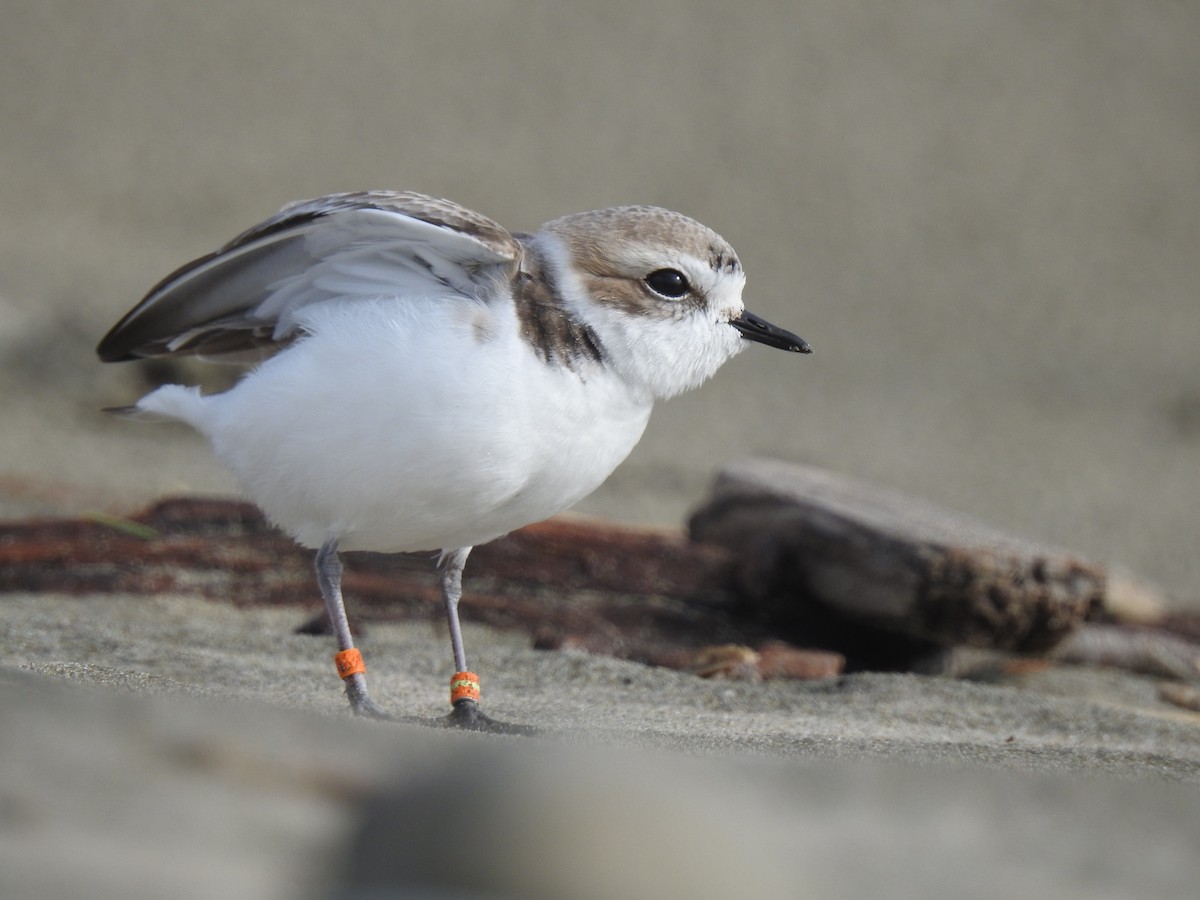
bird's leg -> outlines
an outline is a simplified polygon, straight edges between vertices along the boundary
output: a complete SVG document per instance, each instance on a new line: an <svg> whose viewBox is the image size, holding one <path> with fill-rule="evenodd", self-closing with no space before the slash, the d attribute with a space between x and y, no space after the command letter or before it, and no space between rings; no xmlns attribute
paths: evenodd
<svg viewBox="0 0 1200 900"><path fill-rule="evenodd" d="M439 560L440 584L448 622L455 668L451 681L451 700L453 711L447 720L449 724L475 728L484 718L478 709L479 693L478 676L468 671L458 611L458 607L462 592L462 573L471 548L467 547L444 552Z"/></svg>
<svg viewBox="0 0 1200 900"><path fill-rule="evenodd" d="M458 607L462 592L462 572L471 547L444 552L439 560L440 582L447 616L456 671L451 679L451 700L454 711L439 724L476 730L518 734L532 733L530 728L495 721L479 710L479 677L468 670L458 612Z"/></svg>
<svg viewBox="0 0 1200 900"><path fill-rule="evenodd" d="M359 653L354 647L341 591L342 566L337 552L338 544L335 539L330 539L323 544L316 556L315 565L318 583L339 648L339 653L334 657L338 670L344 681L347 697L355 714L379 718L387 718L386 713L371 700L366 687L365 670Z"/></svg>
<svg viewBox="0 0 1200 900"><path fill-rule="evenodd" d="M455 666L459 672L465 672L467 667L458 612L458 607L462 592L462 575L466 560L472 548L466 548L445 552L439 560L440 584L448 620Z"/></svg>

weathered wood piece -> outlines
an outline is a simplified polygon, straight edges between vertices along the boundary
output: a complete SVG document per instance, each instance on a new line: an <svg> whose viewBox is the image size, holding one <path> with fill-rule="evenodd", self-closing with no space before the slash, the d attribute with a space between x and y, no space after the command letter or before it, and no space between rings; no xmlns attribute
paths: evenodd
<svg viewBox="0 0 1200 900"><path fill-rule="evenodd" d="M849 654L852 665L886 666L889 652L898 668L936 647L963 645L1026 653L1041 652L1063 640L1101 604L1105 588L1105 568L1060 550L1025 541L929 503L816 468L768 460L750 460L731 465L720 472L711 498L690 520L692 539L719 544L736 555L739 585L771 629L791 642L830 647Z"/></svg>
<svg viewBox="0 0 1200 900"><path fill-rule="evenodd" d="M584 518L560 517L522 530L474 550L462 608L464 619L527 632L540 648L572 648L711 675L734 677L821 677L842 671L839 654L787 647L756 624L728 615L729 597L722 590L730 555L720 548L689 543L680 532L626 527ZM253 505L222 499L182 498L165 500L134 516L0 523L0 591L149 594L183 592L238 605L295 605L310 609L323 622L311 554L269 526ZM348 553L343 585L355 621L412 619L445 620L432 557ZM745 650L736 664L713 663L711 645L735 645Z"/></svg>
<svg viewBox="0 0 1200 900"><path fill-rule="evenodd" d="M463 608L465 618L526 633L538 648L584 650L717 677L812 678L839 674L844 668L942 670L936 664L950 644L1029 652L1090 614L1103 572L1072 557L1009 538L984 542L977 535L993 533L973 522L936 542L929 505L857 485L882 507L875 519L901 520L880 538L846 510L862 510L835 489L843 480L820 472L820 489L802 495L810 510L799 514L778 473L768 469L769 487L745 490L735 469L720 494L696 520L696 530L726 545L690 543L679 532L628 527L563 516L474 550ZM151 594L180 591L238 605L293 605L320 630L325 623L312 572L312 555L270 527L252 505L222 499L184 498L163 501L128 519L108 516L0 523L0 591ZM1152 624L1122 624L1107 606L1099 621L1059 644L1054 660L1109 665L1192 681L1200 651L1200 615L1186 612L1156 613ZM355 622L413 619L444 621L431 558L349 554L344 584ZM824 548L833 577L814 582L823 589L867 579L862 596L814 595L809 580L813 556ZM1043 575L1016 583L1014 558L1028 569L1042 559ZM918 572L955 573L949 584L927 585L912 573ZM904 515L919 507L920 530L904 532ZM980 577L969 565L977 554L987 562ZM1077 582L1054 580L1054 572L1076 573ZM881 544L890 555L868 556ZM879 604L892 591L895 605Z"/></svg>
<svg viewBox="0 0 1200 900"><path fill-rule="evenodd" d="M1179 681L1200 681L1200 644L1181 636L1172 634L1156 628L1102 623L1087 623L1053 649L1052 658L1060 662L1105 666Z"/></svg>
<svg viewBox="0 0 1200 900"><path fill-rule="evenodd" d="M1200 712L1200 688L1175 682L1164 682L1159 687L1159 697L1164 701L1191 711Z"/></svg>

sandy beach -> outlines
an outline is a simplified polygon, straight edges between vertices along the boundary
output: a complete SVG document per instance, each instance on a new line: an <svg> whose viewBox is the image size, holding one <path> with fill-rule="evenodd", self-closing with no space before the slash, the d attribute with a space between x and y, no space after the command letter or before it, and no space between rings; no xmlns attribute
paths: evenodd
<svg viewBox="0 0 1200 900"><path fill-rule="evenodd" d="M531 806L507 802L503 825L484 830L490 843L518 839L566 815L557 835L583 835L597 848L632 829L650 848L670 848L681 810L698 804L690 845L716 878L752 885L763 871L783 888L755 896L1003 897L1018 889L1064 897L1187 897L1200 873L1193 840L1200 825L1200 717L1156 700L1154 680L1108 672L1064 668L1000 686L904 675L866 674L820 682L729 682L576 653L535 652L519 637L474 626L466 631L495 717L538 727L536 738L461 734L421 725L355 721L345 709L323 639L289 633L307 615L298 609L244 611L187 597L7 596L0 608L2 707L0 738L0 891L7 896L319 897L355 881L346 857L366 814L396 784L445 785L470 774L484 785L465 798L447 789L445 804L461 804L463 820L477 822L493 792L525 798ZM373 626L366 642L377 697L397 713L430 721L443 714L443 635L428 623ZM495 896L556 896L550 853L527 851L542 861L524 875L550 887L542 894L495 866L485 874ZM658 892L599 887L573 896L687 896L669 883ZM386 849L394 885L413 887L400 844ZM439 819L402 794L389 815ZM589 779L602 783L604 802L569 800ZM629 863L623 846L601 860L616 873ZM434 896L450 896L455 878L447 873ZM587 870L587 853L563 864Z"/></svg>
<svg viewBox="0 0 1200 900"><path fill-rule="evenodd" d="M100 366L94 344L160 277L295 199L369 187L408 188L455 199L519 230L569 212L630 202L669 206L711 225L736 247L748 274L747 307L811 341L812 358L747 351L700 390L661 405L631 459L580 509L617 520L679 526L724 462L753 454L816 465L932 501L1033 540L1049 542L1160 585L1175 608L1200 608L1200 354L1200 176L1200 60L1194 51L1200 8L1172 3L868 7L829 2L755 10L678 2L539 8L476 1L405 9L390 3L84 4L54 1L6 8L0 41L0 519L130 512L165 494L235 494L236 486L185 428L131 424L101 414L165 379L226 383L231 373L194 364ZM494 715L538 727L537 739L454 734L421 725L352 721L329 669L327 640L292 633L309 608L242 609L193 597L5 593L0 607L0 895L18 897L367 897L373 871L429 896L568 894L561 872L637 872L638 849L603 836L645 834L644 848L673 859L677 832L695 849L696 878L769 896L1193 897L1199 874L1200 715L1163 703L1152 678L1062 666L994 684L871 672L820 682L721 682L581 653L536 652L517 635L467 623ZM540 856L517 844L474 856L475 880L439 882L404 852L378 862L402 822L487 823L487 801L512 812L504 838L560 834L562 871L513 863ZM368 649L380 699L404 714L429 719L443 713L444 635L430 624L374 624ZM700 895L678 865L654 896ZM443 820L414 785L450 786ZM593 896L636 896L629 886L597 876ZM644 813L647 780L664 792ZM595 773L572 784L559 765ZM594 859L567 838L586 834Z"/></svg>

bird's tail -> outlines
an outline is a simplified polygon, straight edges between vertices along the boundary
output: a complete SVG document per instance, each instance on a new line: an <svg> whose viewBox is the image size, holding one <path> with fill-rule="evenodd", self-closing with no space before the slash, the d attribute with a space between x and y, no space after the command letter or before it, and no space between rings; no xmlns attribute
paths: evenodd
<svg viewBox="0 0 1200 900"><path fill-rule="evenodd" d="M163 386L143 397L135 405L105 408L104 412L127 418L146 421L180 420L202 431L207 417L206 400L197 386L172 385Z"/></svg>

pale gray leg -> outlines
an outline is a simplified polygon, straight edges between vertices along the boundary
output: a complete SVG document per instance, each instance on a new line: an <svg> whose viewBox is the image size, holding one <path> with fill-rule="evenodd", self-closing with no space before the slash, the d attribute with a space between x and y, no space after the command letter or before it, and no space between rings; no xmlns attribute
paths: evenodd
<svg viewBox="0 0 1200 900"><path fill-rule="evenodd" d="M331 538L321 547L316 556L315 565L318 583L340 651L354 647L341 590L342 566L337 552L338 542ZM354 712L359 715L384 718L388 716L369 698L364 674L358 673L344 679L348 698Z"/></svg>
<svg viewBox="0 0 1200 900"><path fill-rule="evenodd" d="M462 574L471 546L450 551L444 551L439 560L440 581L449 627L456 672L468 672L458 612L458 607L462 592ZM455 702L451 713L439 723L444 726L512 734L529 734L534 732L529 727L496 721L485 715L474 699L462 698Z"/></svg>
<svg viewBox="0 0 1200 900"><path fill-rule="evenodd" d="M467 547L451 551L445 551L439 560L440 582L449 626L456 671L461 672L468 670L463 643L458 613L458 606L462 592L462 575L466 560L472 548Z"/></svg>

